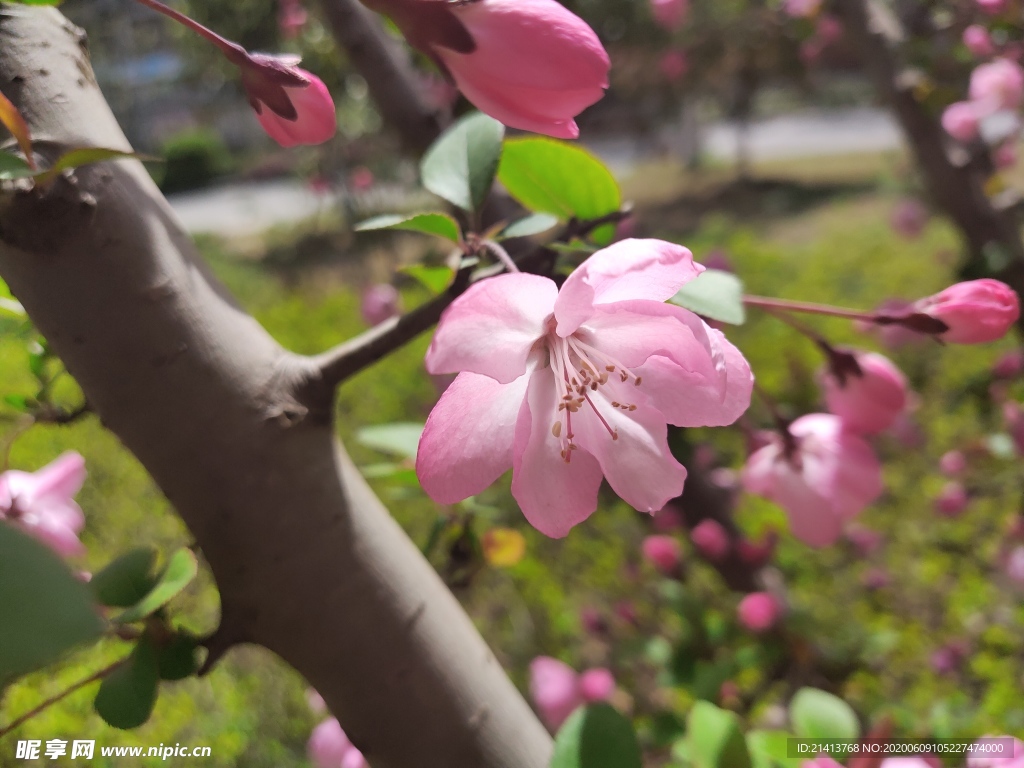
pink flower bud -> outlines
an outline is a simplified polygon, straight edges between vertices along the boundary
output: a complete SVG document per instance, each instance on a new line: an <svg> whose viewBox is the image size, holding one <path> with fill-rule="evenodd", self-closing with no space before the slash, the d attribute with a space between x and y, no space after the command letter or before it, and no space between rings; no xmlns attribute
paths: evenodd
<svg viewBox="0 0 1024 768"><path fill-rule="evenodd" d="M288 39L295 38L308 21L308 14L299 0L279 0L278 25L283 36Z"/></svg>
<svg viewBox="0 0 1024 768"><path fill-rule="evenodd" d="M938 336L946 342L968 344L989 342L1002 338L1019 317L1020 312L1019 297L1007 284L991 279L980 279L955 284L937 294L918 301L915 305L916 310L944 322L949 328Z"/></svg>
<svg viewBox="0 0 1024 768"><path fill-rule="evenodd" d="M907 198L898 202L894 208L890 217L890 223L894 231L901 236L908 239L914 239L920 236L928 220L928 211L917 199Z"/></svg>
<svg viewBox="0 0 1024 768"><path fill-rule="evenodd" d="M842 24L835 16L824 14L818 19L815 31L816 36L820 39L823 45L829 45L839 40L843 34L843 28Z"/></svg>
<svg viewBox="0 0 1024 768"><path fill-rule="evenodd" d="M689 65L684 53L678 50L671 50L664 53L660 59L658 65L660 73L669 81L673 82L677 80L687 72Z"/></svg>
<svg viewBox="0 0 1024 768"><path fill-rule="evenodd" d="M784 12L788 15L795 18L809 18L815 16L818 12L822 4L822 0L784 0L782 7Z"/></svg>
<svg viewBox="0 0 1024 768"><path fill-rule="evenodd" d="M347 753L354 748L342 729L338 720L334 718L329 718L315 727L307 743L307 754L310 760L316 768L338 768Z"/></svg>
<svg viewBox="0 0 1024 768"><path fill-rule="evenodd" d="M683 512L673 504L668 504L653 515L652 522L653 528L659 533L669 533L681 530L684 526Z"/></svg>
<svg viewBox="0 0 1024 768"><path fill-rule="evenodd" d="M608 626L603 615L596 609L592 607L585 607L580 610L580 622L585 631L594 634L603 634L608 630Z"/></svg>
<svg viewBox="0 0 1024 768"><path fill-rule="evenodd" d="M651 0L651 11L656 22L663 27L671 31L677 30L684 22L689 10L689 0Z"/></svg>
<svg viewBox="0 0 1024 768"><path fill-rule="evenodd" d="M952 450L945 453L940 459L939 464L939 468L942 473L948 477L958 477L963 474L967 467L967 460L965 455L962 451L956 450Z"/></svg>
<svg viewBox="0 0 1024 768"><path fill-rule="evenodd" d="M604 668L594 668L586 671L579 677L579 687L582 697L588 702L606 701L612 696L616 687L615 679L610 671Z"/></svg>
<svg viewBox="0 0 1024 768"><path fill-rule="evenodd" d="M1012 582L1020 586L1024 586L1024 546L1018 545L1011 550L1005 559L1003 568L1006 575Z"/></svg>
<svg viewBox="0 0 1024 768"><path fill-rule="evenodd" d="M530 665L530 693L542 721L552 730L556 730L584 700L579 690L577 673L565 663L550 657L542 656L534 659Z"/></svg>
<svg viewBox="0 0 1024 768"><path fill-rule="evenodd" d="M772 557L778 542L778 534L774 531L770 531L761 541L753 542L744 538L739 540L736 545L737 553L740 559L749 566L755 569L763 567Z"/></svg>
<svg viewBox="0 0 1024 768"><path fill-rule="evenodd" d="M944 645L931 654L930 665L937 674L946 675L953 673L960 667L967 655L969 650L964 642L953 641Z"/></svg>
<svg viewBox="0 0 1024 768"><path fill-rule="evenodd" d="M964 29L962 40L964 44L972 54L978 57L987 57L992 55L995 51L991 38L988 31L984 26L977 24L973 24Z"/></svg>
<svg viewBox="0 0 1024 768"><path fill-rule="evenodd" d="M361 306L361 313L364 320L368 325L374 326L397 315L401 312L401 297L397 290L391 284L377 284L366 289L363 294Z"/></svg>
<svg viewBox="0 0 1024 768"><path fill-rule="evenodd" d="M681 560L681 548L679 543L675 538L665 535L653 535L645 538L642 543L642 551L644 558L654 566L658 571L667 576L678 576Z"/></svg>
<svg viewBox="0 0 1024 768"><path fill-rule="evenodd" d="M951 136L961 142L970 142L978 137L980 117L976 106L971 102L956 102L945 108L941 117L941 123L944 130Z"/></svg>
<svg viewBox="0 0 1024 768"><path fill-rule="evenodd" d="M724 558L728 553L731 547L729 534L721 524L710 518L702 521L690 531L690 537L693 544L700 554L709 561L715 562Z"/></svg>
<svg viewBox="0 0 1024 768"><path fill-rule="evenodd" d="M68 557L83 554L84 548L76 535L84 528L85 519L81 509L73 498L81 488L86 476L84 458L78 453L68 452L34 473L12 470L0 474L0 520L5 520L46 544L61 556Z"/></svg>
<svg viewBox="0 0 1024 768"><path fill-rule="evenodd" d="M446 68L464 95L479 109L509 126L561 138L577 138L579 131L573 117L602 98L608 83L610 61L596 34L586 23L555 0L480 0L470 3L436 3L383 1L383 5L411 42ZM436 15L448 14L449 21L437 23Z"/></svg>
<svg viewBox="0 0 1024 768"><path fill-rule="evenodd" d="M955 480L951 480L945 484L939 495L934 499L935 511L944 516L951 517L957 516L965 510L969 501L968 493L962 484Z"/></svg>
<svg viewBox="0 0 1024 768"><path fill-rule="evenodd" d="M1002 407L1002 411L1004 426L1011 438L1018 454L1024 456L1024 410L1022 410L1020 403L1011 400L1004 403Z"/></svg>
<svg viewBox="0 0 1024 768"><path fill-rule="evenodd" d="M844 351L832 355L831 368L822 378L828 410L840 417L845 427L861 434L876 434L890 428L907 406L907 382L901 371L886 357L875 352L855 351L848 354Z"/></svg>
<svg viewBox="0 0 1024 768"><path fill-rule="evenodd" d="M375 181L374 175L370 169L364 166L360 166L352 170L349 176L349 185L353 191L364 192L370 189L374 185Z"/></svg>
<svg viewBox="0 0 1024 768"><path fill-rule="evenodd" d="M284 147L308 144L320 144L332 138L336 131L336 110L331 96L323 82L316 76L296 66L287 58L279 58L258 54L248 54L240 63L243 86L260 123L269 136Z"/></svg>
<svg viewBox="0 0 1024 768"><path fill-rule="evenodd" d="M977 66L970 77L969 97L975 104L977 113L984 116L1003 109L1014 110L1018 108L1024 98L1024 71L1017 63L1004 58L997 58L991 62Z"/></svg>
<svg viewBox="0 0 1024 768"><path fill-rule="evenodd" d="M1006 0L976 0L977 5L981 11L989 15L998 15L1006 8Z"/></svg>
<svg viewBox="0 0 1024 768"><path fill-rule="evenodd" d="M993 161L997 169L1004 170L1014 167L1017 163L1018 159L1015 139L1003 143L996 147L992 153Z"/></svg>
<svg viewBox="0 0 1024 768"><path fill-rule="evenodd" d="M993 377L999 379L1014 379L1024 373L1024 351L1019 349L1015 349L1003 354L992 367L991 372Z"/></svg>
<svg viewBox="0 0 1024 768"><path fill-rule="evenodd" d="M884 535L878 531L858 526L851 526L846 532L846 538L855 548L861 557L868 557L880 549L884 542Z"/></svg>
<svg viewBox="0 0 1024 768"><path fill-rule="evenodd" d="M772 628L780 617L782 609L778 600L771 594L764 592L747 594L740 602L737 609L737 615L740 622L748 630L757 633L762 633Z"/></svg>

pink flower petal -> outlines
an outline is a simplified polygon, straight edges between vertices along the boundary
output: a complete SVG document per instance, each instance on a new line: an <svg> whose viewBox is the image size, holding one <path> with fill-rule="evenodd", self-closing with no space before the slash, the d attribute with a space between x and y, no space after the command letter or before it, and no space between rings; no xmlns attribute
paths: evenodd
<svg viewBox="0 0 1024 768"><path fill-rule="evenodd" d="M662 302L672 297L682 285L693 279L705 269L692 261L692 253L685 247L659 240L627 239L614 244L592 255L567 278L558 295L554 312L558 321L557 332L560 337L569 336L584 322L593 315L595 305L635 299L644 299Z"/></svg>
<svg viewBox="0 0 1024 768"><path fill-rule="evenodd" d="M590 396L593 407L585 405L574 415L573 424L577 444L584 450L596 457L610 485L621 498L639 511L651 513L658 511L670 500L681 494L686 474L685 468L676 461L669 450L665 417L649 403L640 390L631 383L612 379ZM612 402L636 404L636 410L628 411L613 407ZM609 432L609 427L618 436L615 440Z"/></svg>
<svg viewBox="0 0 1024 768"><path fill-rule="evenodd" d="M530 665L530 692L541 718L549 728L555 731L584 700L579 689L577 673L565 663L550 657L542 656L534 659Z"/></svg>
<svg viewBox="0 0 1024 768"><path fill-rule="evenodd" d="M509 384L500 384L488 376L468 372L459 374L443 394L427 420L417 454L417 474L426 493L438 503L452 504L482 492L512 466L512 448L519 411L523 406L531 374L525 374Z"/></svg>
<svg viewBox="0 0 1024 768"><path fill-rule="evenodd" d="M834 513L828 499L813 490L801 475L792 470L788 463L783 462L777 473L774 486L773 498L787 513L793 535L810 546L819 547L827 546L835 542L841 534L843 521L841 517Z"/></svg>
<svg viewBox="0 0 1024 768"><path fill-rule="evenodd" d="M557 416L558 394L551 369L545 368L533 374L528 388L527 407L521 409L516 427L513 451L513 472L512 493L530 524L552 538L563 538L572 527L589 517L596 509L602 474L598 460L584 450L574 450L568 463L561 458L561 442L551 431Z"/></svg>
<svg viewBox="0 0 1024 768"><path fill-rule="evenodd" d="M557 295L557 287L549 278L520 273L502 275L481 281L472 286L444 312L426 357L426 369L433 374L468 371L488 376L505 385L526 373L528 357L534 344L544 333L546 319L551 315Z"/></svg>

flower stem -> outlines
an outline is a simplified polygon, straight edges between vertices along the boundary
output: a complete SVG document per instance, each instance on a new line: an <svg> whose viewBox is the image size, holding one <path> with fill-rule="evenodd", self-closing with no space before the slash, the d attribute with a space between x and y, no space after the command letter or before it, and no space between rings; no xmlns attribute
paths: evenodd
<svg viewBox="0 0 1024 768"><path fill-rule="evenodd" d="M165 5L157 0L135 0L140 4L166 16L192 30L215 45L223 51L233 63L237 63L236 59L240 55L244 57L245 51L240 46L227 40L206 27L187 16Z"/></svg>
<svg viewBox="0 0 1024 768"><path fill-rule="evenodd" d="M758 307L769 311L774 310L839 317L849 319L872 322L876 321L876 315L872 313L815 303L794 301L751 295L744 295L743 300L746 305Z"/></svg>
<svg viewBox="0 0 1024 768"><path fill-rule="evenodd" d="M26 722L44 711L51 706L59 702L71 694L91 683L106 677L128 661L129 657L125 657L98 671L86 678L76 683L69 688L44 701L34 708L14 720L4 728L0 728L0 738L11 732Z"/></svg>
<svg viewBox="0 0 1024 768"><path fill-rule="evenodd" d="M507 272L514 273L520 272L518 267L505 249L495 241L485 240L481 244L487 251L505 266Z"/></svg>

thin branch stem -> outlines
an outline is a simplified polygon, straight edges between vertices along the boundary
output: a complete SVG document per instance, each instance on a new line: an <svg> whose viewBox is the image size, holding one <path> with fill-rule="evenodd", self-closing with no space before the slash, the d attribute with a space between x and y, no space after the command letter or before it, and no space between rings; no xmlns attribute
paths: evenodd
<svg viewBox="0 0 1024 768"><path fill-rule="evenodd" d="M505 268L508 273L516 273L521 272L519 268L504 248L497 242L490 240L485 240L481 242L481 247L497 259Z"/></svg>
<svg viewBox="0 0 1024 768"><path fill-rule="evenodd" d="M875 313L866 312L827 305L765 297L753 295L745 295L743 300L746 305L758 307L769 311L774 310L839 317L849 319L875 322L876 318Z"/></svg>
<svg viewBox="0 0 1024 768"><path fill-rule="evenodd" d="M53 705L58 703L68 696L93 682L104 678L126 663L129 657L125 657L98 671L61 692L45 700L37 706L14 720L5 727L0 729L0 739L29 720L38 715Z"/></svg>

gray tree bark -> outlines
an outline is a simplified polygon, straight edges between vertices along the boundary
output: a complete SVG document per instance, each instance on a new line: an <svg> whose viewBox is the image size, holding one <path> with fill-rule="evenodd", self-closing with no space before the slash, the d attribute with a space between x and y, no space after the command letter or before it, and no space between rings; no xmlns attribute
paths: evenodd
<svg viewBox="0 0 1024 768"><path fill-rule="evenodd" d="M48 190L0 189L0 273L67 366L104 424L137 456L185 520L214 573L222 599L222 624L209 649L215 655L241 642L259 643L278 654L315 686L374 768L542 768L550 757L551 741L456 601L368 487L335 438L331 420L333 392L314 361L283 350L212 278L174 215L140 164L121 160L69 172ZM39 155L49 163L64 149L79 146L128 147L92 76L82 33L54 10L0 4L0 90L17 104L32 129Z"/></svg>

